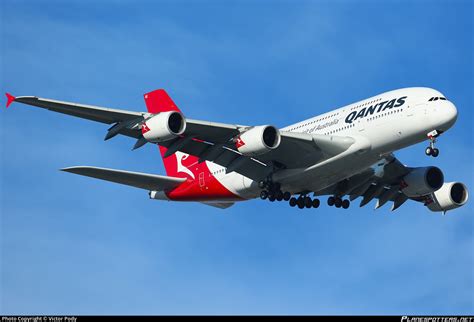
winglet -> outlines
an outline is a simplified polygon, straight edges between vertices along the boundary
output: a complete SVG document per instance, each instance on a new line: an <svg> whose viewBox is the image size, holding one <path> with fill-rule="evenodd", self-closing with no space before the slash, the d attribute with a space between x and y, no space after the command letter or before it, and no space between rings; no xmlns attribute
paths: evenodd
<svg viewBox="0 0 474 322"><path fill-rule="evenodd" d="M7 98L6 108L8 108L13 101L15 101L16 98L12 95L8 93L5 94Z"/></svg>

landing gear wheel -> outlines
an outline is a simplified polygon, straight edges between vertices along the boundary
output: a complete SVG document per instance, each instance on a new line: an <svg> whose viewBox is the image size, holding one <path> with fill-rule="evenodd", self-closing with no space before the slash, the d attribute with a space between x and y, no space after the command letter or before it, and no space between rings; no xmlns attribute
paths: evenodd
<svg viewBox="0 0 474 322"><path fill-rule="evenodd" d="M270 202L274 202L276 198L275 199L275 194L271 193L268 195L268 199Z"/></svg>
<svg viewBox="0 0 474 322"><path fill-rule="evenodd" d="M344 209L348 209L350 205L350 201L347 199L346 199L342 201L342 208Z"/></svg>
<svg viewBox="0 0 474 322"><path fill-rule="evenodd" d="M303 209L305 205L304 202L304 198L300 197L297 200L297 205L299 209Z"/></svg>
<svg viewBox="0 0 474 322"><path fill-rule="evenodd" d="M275 196L277 201L282 201L283 199L283 194L280 190L276 192Z"/></svg>
<svg viewBox="0 0 474 322"><path fill-rule="evenodd" d="M342 202L341 198L335 198L335 200L334 204L336 208L340 208L342 206Z"/></svg>
<svg viewBox="0 0 474 322"><path fill-rule="evenodd" d="M318 208L320 204L320 203L319 199L313 199L312 202L312 207L314 208Z"/></svg>
<svg viewBox="0 0 474 322"><path fill-rule="evenodd" d="M333 206L335 203L335 198L331 196L331 197L328 198L327 203L329 206Z"/></svg>
<svg viewBox="0 0 474 322"><path fill-rule="evenodd" d="M297 203L297 199L293 197L289 200L289 204L291 207L295 207Z"/></svg>
<svg viewBox="0 0 474 322"><path fill-rule="evenodd" d="M429 156L436 157L439 155L439 149L430 147L427 147L425 150L425 154Z"/></svg>
<svg viewBox="0 0 474 322"><path fill-rule="evenodd" d="M267 199L268 197L268 192L266 190L262 190L260 194L260 198L263 200Z"/></svg>
<svg viewBox="0 0 474 322"><path fill-rule="evenodd" d="M283 195L283 200L287 201L290 200L291 196L291 193L289 192L284 192Z"/></svg>
<svg viewBox="0 0 474 322"><path fill-rule="evenodd" d="M304 200L306 209L307 208L311 208L312 206L312 199L309 197L305 197Z"/></svg>

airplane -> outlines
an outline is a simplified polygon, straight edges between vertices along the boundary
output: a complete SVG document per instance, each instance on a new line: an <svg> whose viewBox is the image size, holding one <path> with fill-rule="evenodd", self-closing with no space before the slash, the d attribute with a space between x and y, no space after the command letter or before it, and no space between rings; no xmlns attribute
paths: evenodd
<svg viewBox="0 0 474 322"><path fill-rule="evenodd" d="M270 201L286 201L292 208L319 208L321 196L328 196L327 205L347 209L355 199L361 197L361 207L376 199L375 210L390 202L392 212L408 200L420 202L431 211L444 213L462 206L468 201L468 189L462 182L445 182L443 172L436 166L407 167L394 156L393 152L424 141L430 141L424 153L435 158L440 154L435 144L440 135L453 126L457 119L457 108L443 94L434 89L423 87L412 87L394 90L374 96L280 129L268 124L255 126L219 123L186 118L164 89L160 89L144 94L147 113L86 105L30 96L15 97L7 92L7 109L14 101L81 118L111 125L103 140L108 140L120 134L137 140L132 150L138 149L148 143L158 146L167 176L88 166L77 166L60 169L67 172L148 190L149 198L159 200L197 202L223 209L242 201L258 198Z"/></svg>

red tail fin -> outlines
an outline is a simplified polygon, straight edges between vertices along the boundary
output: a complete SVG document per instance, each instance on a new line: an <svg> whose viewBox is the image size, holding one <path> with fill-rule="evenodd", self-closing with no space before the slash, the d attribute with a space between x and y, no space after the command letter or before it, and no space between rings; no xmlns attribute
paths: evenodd
<svg viewBox="0 0 474 322"><path fill-rule="evenodd" d="M164 165L167 175L177 177L186 177L194 180L194 174L186 167L190 165L189 162L193 163L198 159L195 157L189 156L178 153L173 154L165 158L164 155L167 151L167 147L159 146ZM164 89L159 89L154 91L144 94L144 99L149 113L155 114L161 112L176 111L181 112L177 106L168 95ZM183 160L187 164L183 165ZM196 160L190 160L195 158ZM177 159L179 156L180 160Z"/></svg>

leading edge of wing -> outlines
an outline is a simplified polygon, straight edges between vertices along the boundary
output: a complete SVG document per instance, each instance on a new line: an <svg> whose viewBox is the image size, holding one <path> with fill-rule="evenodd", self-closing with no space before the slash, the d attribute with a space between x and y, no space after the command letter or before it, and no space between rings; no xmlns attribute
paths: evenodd
<svg viewBox="0 0 474 322"><path fill-rule="evenodd" d="M153 191L161 191L173 189L186 180L185 178L180 178L143 173L105 168L86 166L74 166L76 167L71 167L60 169L62 171L112 182L126 185L148 190Z"/></svg>

